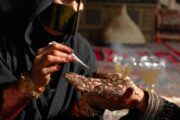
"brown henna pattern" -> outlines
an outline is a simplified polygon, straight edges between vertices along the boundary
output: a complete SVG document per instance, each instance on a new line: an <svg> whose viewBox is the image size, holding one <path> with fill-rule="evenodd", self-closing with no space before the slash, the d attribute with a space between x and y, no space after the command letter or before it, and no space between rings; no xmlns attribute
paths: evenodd
<svg viewBox="0 0 180 120"><path fill-rule="evenodd" d="M93 77L85 77L81 75L79 75L75 73L66 73L64 76L67 80L70 83L75 86L75 88L79 90L81 92L86 94L86 93L94 95L100 95L100 96L108 98L109 97L119 97L123 95L125 91L124 88L125 86L126 88L129 87L127 86L132 87L133 84L129 77L126 77L121 74L117 73L95 73L94 72Z"/></svg>

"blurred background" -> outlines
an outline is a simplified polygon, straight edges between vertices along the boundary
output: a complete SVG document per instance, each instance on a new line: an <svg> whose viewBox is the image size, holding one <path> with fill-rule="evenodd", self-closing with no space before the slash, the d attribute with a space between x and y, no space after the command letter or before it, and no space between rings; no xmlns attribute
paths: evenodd
<svg viewBox="0 0 180 120"><path fill-rule="evenodd" d="M94 50L98 64L98 71L109 72L124 72L131 76L134 81L135 82L144 89L153 92L157 93L163 97L179 105L180 107L180 81L179 77L180 73L180 0L87 0L85 11L82 16L80 25L79 32L82 36L82 39L87 39L91 44ZM122 111L118 111L112 112L106 110L105 119L112 120L116 120L121 116L127 113L127 109Z"/></svg>

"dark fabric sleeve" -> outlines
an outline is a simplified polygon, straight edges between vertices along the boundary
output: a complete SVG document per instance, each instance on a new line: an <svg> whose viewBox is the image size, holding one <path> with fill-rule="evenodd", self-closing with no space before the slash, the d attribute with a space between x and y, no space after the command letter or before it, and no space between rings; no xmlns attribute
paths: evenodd
<svg viewBox="0 0 180 120"><path fill-rule="evenodd" d="M5 65L4 66L1 60L0 61L0 85L2 89L2 86L1 85L5 86L3 85L8 84L14 82L16 79L16 77L11 74L8 70Z"/></svg>
<svg viewBox="0 0 180 120"><path fill-rule="evenodd" d="M23 0L1 0L0 3L0 12L5 12L11 9L11 8L18 7L24 5L26 5L27 6L30 1L31 0L26 0L26 2Z"/></svg>
<svg viewBox="0 0 180 120"><path fill-rule="evenodd" d="M97 68L96 57L91 45L88 42L81 34L78 34L75 36L77 41L78 47L77 45L78 50L77 53L79 58L86 64L90 67L90 69L84 68L82 65L80 69L82 71L80 71L81 73L80 74L87 76L91 76L91 74L97 70Z"/></svg>
<svg viewBox="0 0 180 120"><path fill-rule="evenodd" d="M159 110L158 110L156 115L154 119L160 119L175 120L180 119L180 107L179 107L175 104L166 100L162 98L159 99L161 99L160 102L161 100L161 105L159 106Z"/></svg>
<svg viewBox="0 0 180 120"><path fill-rule="evenodd" d="M166 100L159 96L155 94L149 93L148 92L149 97L148 100L148 105L145 112L143 116L139 116L137 110L135 109L130 109L130 111L127 115L120 119L121 120L176 120L180 118L180 108L175 104Z"/></svg>
<svg viewBox="0 0 180 120"><path fill-rule="evenodd" d="M4 12L8 10L12 7L11 1L9 0L1 0L0 3L0 13L3 12Z"/></svg>

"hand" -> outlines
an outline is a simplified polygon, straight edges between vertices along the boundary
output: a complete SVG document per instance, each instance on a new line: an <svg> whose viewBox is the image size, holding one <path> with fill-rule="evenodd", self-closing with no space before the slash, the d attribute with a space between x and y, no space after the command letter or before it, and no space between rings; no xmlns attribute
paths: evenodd
<svg viewBox="0 0 180 120"><path fill-rule="evenodd" d="M78 2L75 0L53 0L54 3L58 3L61 4L65 3Z"/></svg>
<svg viewBox="0 0 180 120"><path fill-rule="evenodd" d="M144 102L144 92L140 88L136 86L130 78L119 73L97 73L93 75L93 78L89 78L73 73L67 73L66 75L65 73L65 78L72 84L81 92L86 95L87 102L88 102L91 107L98 109L102 109L117 110L134 107L136 106L137 108L143 104L142 102Z"/></svg>
<svg viewBox="0 0 180 120"><path fill-rule="evenodd" d="M49 83L50 78L51 74L59 70L60 70L60 65L61 63L65 63L73 61L73 59L71 55L70 55L73 51L72 49L62 44L58 43L55 43L53 44L46 46L48 47L40 48L38 51L34 60L33 67L32 65L31 73L30 75L34 83L37 87L43 87Z"/></svg>

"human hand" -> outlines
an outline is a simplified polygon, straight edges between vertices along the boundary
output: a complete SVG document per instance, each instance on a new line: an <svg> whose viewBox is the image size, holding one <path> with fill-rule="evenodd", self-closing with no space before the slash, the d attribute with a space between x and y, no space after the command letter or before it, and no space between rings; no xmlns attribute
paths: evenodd
<svg viewBox="0 0 180 120"><path fill-rule="evenodd" d="M77 0L53 0L54 3L60 3L60 4L64 3L77 2Z"/></svg>
<svg viewBox="0 0 180 120"><path fill-rule="evenodd" d="M72 84L81 92L84 94L89 105L96 109L102 109L117 110L134 107L136 106L137 107L141 105L140 103L143 101L144 96L144 92L140 88L136 86L130 78L119 73L97 73L93 75L93 78L89 78L73 73L67 73L66 75L65 73L65 78Z"/></svg>
<svg viewBox="0 0 180 120"><path fill-rule="evenodd" d="M73 57L70 55L73 51L72 49L62 44L58 43L54 43L54 44L49 45L43 48L40 48L37 52L30 74L30 76L32 80L37 87L43 87L49 83L50 78L51 74L61 69L60 68L61 63L65 63L73 61Z"/></svg>

